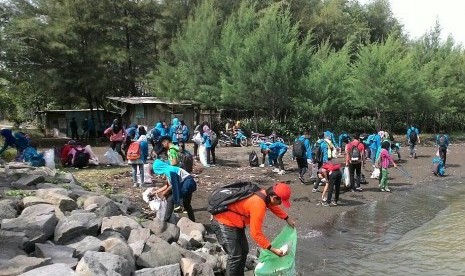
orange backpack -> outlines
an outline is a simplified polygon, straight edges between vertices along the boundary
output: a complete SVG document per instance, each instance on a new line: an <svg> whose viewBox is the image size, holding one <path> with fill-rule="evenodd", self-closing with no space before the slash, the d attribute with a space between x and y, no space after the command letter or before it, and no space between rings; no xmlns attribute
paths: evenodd
<svg viewBox="0 0 465 276"><path fill-rule="evenodd" d="M130 160L136 160L140 159L141 156L140 145L138 142L132 142L129 147L127 151L127 159Z"/></svg>

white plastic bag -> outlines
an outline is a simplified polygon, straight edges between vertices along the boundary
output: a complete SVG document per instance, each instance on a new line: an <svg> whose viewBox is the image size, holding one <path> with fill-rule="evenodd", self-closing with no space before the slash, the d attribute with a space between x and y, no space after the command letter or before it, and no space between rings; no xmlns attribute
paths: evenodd
<svg viewBox="0 0 465 276"><path fill-rule="evenodd" d="M207 153L206 149L204 145L200 145L199 148L199 157L200 161L202 164L202 165L207 167L209 166L207 162Z"/></svg>
<svg viewBox="0 0 465 276"><path fill-rule="evenodd" d="M375 168L370 178L375 179L379 179L380 174L380 170L379 168Z"/></svg>
<svg viewBox="0 0 465 276"><path fill-rule="evenodd" d="M195 133L192 139L195 143L199 145L203 143L204 141L204 140L201 134L200 133L196 133L196 135Z"/></svg>
<svg viewBox="0 0 465 276"><path fill-rule="evenodd" d="M50 149L45 151L44 156L46 167L47 167L53 170L54 168L55 170L55 163L54 159L55 154L53 149Z"/></svg>
<svg viewBox="0 0 465 276"><path fill-rule="evenodd" d="M343 176L345 187L350 187L350 177L349 168L347 166L344 168L343 175Z"/></svg>
<svg viewBox="0 0 465 276"><path fill-rule="evenodd" d="M108 164L115 165L124 165L124 162L120 158L118 153L112 149L111 148L107 150L107 151L104 155L107 160Z"/></svg>

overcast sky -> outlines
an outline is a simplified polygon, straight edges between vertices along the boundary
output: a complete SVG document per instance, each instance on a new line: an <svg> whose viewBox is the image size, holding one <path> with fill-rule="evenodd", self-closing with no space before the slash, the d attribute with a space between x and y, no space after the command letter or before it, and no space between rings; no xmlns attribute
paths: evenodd
<svg viewBox="0 0 465 276"><path fill-rule="evenodd" d="M427 31L434 27L437 18L442 28L442 37L445 38L451 33L456 42L465 45L465 0L389 0L394 15L404 26L404 30L409 34L411 38L417 38L421 36ZM360 3L364 4L370 2L370 0L359 0Z"/></svg>

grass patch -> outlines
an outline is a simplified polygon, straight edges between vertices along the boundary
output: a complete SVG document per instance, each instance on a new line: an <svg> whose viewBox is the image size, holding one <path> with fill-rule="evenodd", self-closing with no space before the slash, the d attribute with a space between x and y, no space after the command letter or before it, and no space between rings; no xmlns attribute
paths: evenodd
<svg viewBox="0 0 465 276"><path fill-rule="evenodd" d="M125 178L130 169L125 166L99 166L89 168L76 170L72 168L64 168L63 171L72 173L76 179L81 185L85 190L93 192L100 192L107 196L117 193L117 189L110 183L114 183L116 179Z"/></svg>
<svg viewBox="0 0 465 276"><path fill-rule="evenodd" d="M28 196L32 196L33 194L34 193L30 191L18 190L10 190L8 191L4 192L5 196L12 197L18 197L23 198Z"/></svg>

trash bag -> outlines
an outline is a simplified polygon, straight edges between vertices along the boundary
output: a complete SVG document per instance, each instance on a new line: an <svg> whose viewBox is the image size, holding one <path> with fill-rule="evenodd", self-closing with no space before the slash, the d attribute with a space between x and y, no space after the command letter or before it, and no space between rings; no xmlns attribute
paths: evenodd
<svg viewBox="0 0 465 276"><path fill-rule="evenodd" d="M200 133L196 133L196 135L195 133L192 139L197 145L201 145L204 141L204 140L201 134Z"/></svg>
<svg viewBox="0 0 465 276"><path fill-rule="evenodd" d="M144 164L144 183L147 184L152 184L152 180L150 176L151 176L150 171L152 167L151 168L151 164Z"/></svg>
<svg viewBox="0 0 465 276"><path fill-rule="evenodd" d="M346 166L343 171L343 182L344 180L345 187L349 188L350 186L350 177L349 168Z"/></svg>
<svg viewBox="0 0 465 276"><path fill-rule="evenodd" d="M111 148L107 150L107 151L104 155L107 160L108 164L115 165L124 165L124 162L119 158L119 154Z"/></svg>
<svg viewBox="0 0 465 276"><path fill-rule="evenodd" d="M375 179L379 179L380 174L380 170L379 168L375 168L370 178Z"/></svg>
<svg viewBox="0 0 465 276"><path fill-rule="evenodd" d="M166 213L167 203L166 199L159 199L159 203L158 210L156 212L156 218L162 221L163 221Z"/></svg>
<svg viewBox="0 0 465 276"><path fill-rule="evenodd" d="M259 262L255 269L255 276L292 276L296 275L295 264L295 258L297 243L297 234L296 229L286 225L278 235L272 242L272 247L276 248L285 249L287 246L288 252L286 256L280 257L276 255L270 251L264 249L260 251Z"/></svg>
<svg viewBox="0 0 465 276"><path fill-rule="evenodd" d="M45 166L53 170L54 168L55 170L55 153L54 149L48 149L50 150L46 150L44 154L45 164Z"/></svg>
<svg viewBox="0 0 465 276"><path fill-rule="evenodd" d="M199 157L200 161L202 164L202 165L207 167L209 166L207 162L207 153L206 149L204 145L199 145Z"/></svg>

